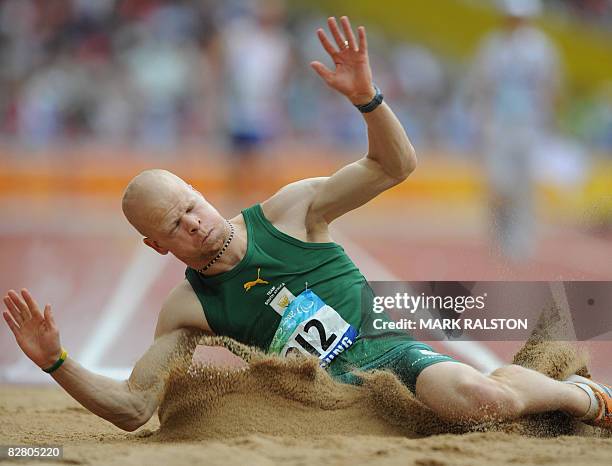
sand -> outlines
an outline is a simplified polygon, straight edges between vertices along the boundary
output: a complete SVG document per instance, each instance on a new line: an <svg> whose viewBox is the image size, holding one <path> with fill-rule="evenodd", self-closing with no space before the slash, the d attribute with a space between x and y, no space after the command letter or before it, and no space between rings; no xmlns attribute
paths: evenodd
<svg viewBox="0 0 612 466"><path fill-rule="evenodd" d="M0 399L0 444L64 444L64 462L70 464L191 464L196 461L214 465L325 464L479 465L484 464L612 464L612 438L609 433L576 422L561 413L533 416L512 422L489 421L478 425L451 425L440 421L388 372L366 373L364 386L358 387L336 383L311 359L278 359L227 339L207 337L192 332L177 348L177 356L165 374L166 384L158 415L135 433L125 433L87 411L56 387L2 387ZM565 326L555 309L543 312L538 329L512 361L562 379L573 372L588 375L587 355L576 346L552 340ZM249 363L247 368L231 369L192 364L191 354L197 345L226 347Z"/></svg>

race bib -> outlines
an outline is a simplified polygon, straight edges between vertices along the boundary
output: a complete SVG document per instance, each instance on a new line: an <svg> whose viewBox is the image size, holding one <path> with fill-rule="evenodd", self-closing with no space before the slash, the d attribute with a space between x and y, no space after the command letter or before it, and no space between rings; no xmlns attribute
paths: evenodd
<svg viewBox="0 0 612 466"><path fill-rule="evenodd" d="M352 345L357 336L357 330L343 319L333 308L327 305L311 290L306 290L295 298L286 309L280 322L268 351L285 356L294 352L313 355L319 357L321 367L327 366L334 358Z"/></svg>

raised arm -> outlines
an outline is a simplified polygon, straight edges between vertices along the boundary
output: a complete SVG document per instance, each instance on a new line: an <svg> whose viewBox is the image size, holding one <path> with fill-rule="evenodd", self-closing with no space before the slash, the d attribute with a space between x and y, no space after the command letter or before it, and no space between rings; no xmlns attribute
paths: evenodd
<svg viewBox="0 0 612 466"><path fill-rule="evenodd" d="M137 363L127 381L119 381L98 375L86 369L70 357L56 370L50 374L73 398L90 411L124 430L133 431L148 421L158 406L164 383L162 378L163 368L167 365L179 342L186 334L187 330L172 330L156 339L154 343ZM28 291L24 289L20 295L11 289L3 300L7 308L3 313L4 318L23 352L37 365L42 368L50 368L58 359L62 351L60 341L59 331L54 321L51 306L47 304L43 313Z"/></svg>
<svg viewBox="0 0 612 466"><path fill-rule="evenodd" d="M388 105L384 102L371 112L363 114L367 126L368 136L368 152L365 157L344 167L321 183L311 205L310 214L328 223L343 214L364 204L382 192L406 179L416 166L416 157L415 152L402 126ZM332 71L316 60L311 65L330 87L344 95L355 105L362 105L371 101L375 95L368 55L365 27L361 26L357 29L359 38L357 43L347 17L341 17L342 33L334 17L328 19L328 25L337 46L332 45L322 28L317 31L321 43L334 62L336 70Z"/></svg>

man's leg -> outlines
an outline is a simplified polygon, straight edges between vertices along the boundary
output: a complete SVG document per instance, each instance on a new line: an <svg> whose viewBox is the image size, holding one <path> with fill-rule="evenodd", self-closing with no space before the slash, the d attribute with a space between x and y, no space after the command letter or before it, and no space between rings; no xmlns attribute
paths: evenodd
<svg viewBox="0 0 612 466"><path fill-rule="evenodd" d="M465 364L456 362L441 362L424 368L416 380L416 397L442 418L449 421L476 421L492 418L501 420L515 418L523 415L560 410L577 417L585 416L591 405L591 400L587 392L575 385L556 381L538 372L516 365L505 366L496 370L488 376Z"/></svg>
<svg viewBox="0 0 612 466"><path fill-rule="evenodd" d="M363 366L361 370L384 369L391 370L420 400L443 419L453 422L462 421L480 421L489 419L506 420L526 415L560 410L589 423L612 430L612 388L577 376L572 377L571 383L556 381L536 371L516 365L503 366L487 376L468 365L457 361L449 356L435 352L432 347L421 342L411 342L397 347L386 353L373 363Z"/></svg>

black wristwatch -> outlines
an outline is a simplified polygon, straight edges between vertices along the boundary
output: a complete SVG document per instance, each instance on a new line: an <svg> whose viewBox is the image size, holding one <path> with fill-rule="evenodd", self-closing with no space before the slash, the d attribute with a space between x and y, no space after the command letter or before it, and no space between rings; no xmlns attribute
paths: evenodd
<svg viewBox="0 0 612 466"><path fill-rule="evenodd" d="M372 111L378 107L383 101L384 97L379 88L375 84L374 87L376 93L372 100L369 103L361 105L354 105L358 110L363 113L368 113Z"/></svg>

